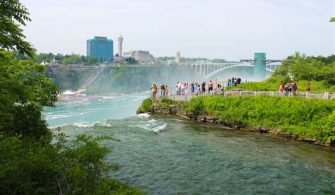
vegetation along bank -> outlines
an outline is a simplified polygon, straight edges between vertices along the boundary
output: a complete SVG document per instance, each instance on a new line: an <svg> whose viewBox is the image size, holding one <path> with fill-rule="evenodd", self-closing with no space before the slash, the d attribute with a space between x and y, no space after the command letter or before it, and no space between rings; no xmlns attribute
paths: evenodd
<svg viewBox="0 0 335 195"><path fill-rule="evenodd" d="M273 133L282 136L312 143L329 146L334 146L335 142L335 100L327 100L278 97L267 97L263 96L255 97L243 97L237 96L233 97L211 96L202 96L193 98L189 102L180 101L176 101L166 98L159 99L153 102L151 99L144 100L138 109L138 113L147 113L165 115L177 115L181 117L200 122L204 122L222 125L228 127L239 129L246 129L256 131L263 133Z"/></svg>

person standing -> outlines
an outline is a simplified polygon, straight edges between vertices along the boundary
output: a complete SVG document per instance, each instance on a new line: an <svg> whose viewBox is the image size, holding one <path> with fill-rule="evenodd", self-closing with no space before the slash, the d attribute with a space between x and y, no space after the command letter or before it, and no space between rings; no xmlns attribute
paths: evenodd
<svg viewBox="0 0 335 195"><path fill-rule="evenodd" d="M201 87L199 83L197 88L197 90L198 88L197 93L196 95L200 95L201 93Z"/></svg>
<svg viewBox="0 0 335 195"><path fill-rule="evenodd" d="M292 85L293 96L296 96L296 93L298 88L296 83L294 82Z"/></svg>
<svg viewBox="0 0 335 195"><path fill-rule="evenodd" d="M212 94L213 88L213 83L211 79L208 84L208 93Z"/></svg>
<svg viewBox="0 0 335 195"><path fill-rule="evenodd" d="M182 86L181 82L178 82L177 87L177 95L181 95Z"/></svg>
<svg viewBox="0 0 335 195"><path fill-rule="evenodd" d="M288 96L290 92L290 83L286 83L284 86L285 94L285 96Z"/></svg>
<svg viewBox="0 0 335 195"><path fill-rule="evenodd" d="M165 85L165 92L164 96L168 97L169 89L168 91L168 87L169 86Z"/></svg>
<svg viewBox="0 0 335 195"><path fill-rule="evenodd" d="M157 91L157 87L155 83L153 83L151 88L152 94L152 99L155 100L156 99Z"/></svg>
<svg viewBox="0 0 335 195"><path fill-rule="evenodd" d="M164 97L165 95L165 85L163 84L162 83L160 87L161 93L161 97Z"/></svg>
<svg viewBox="0 0 335 195"><path fill-rule="evenodd" d="M195 85L193 81L191 84L191 95L193 95L195 91Z"/></svg>
<svg viewBox="0 0 335 195"><path fill-rule="evenodd" d="M309 94L311 90L311 88L310 83L308 82L306 86L306 90Z"/></svg>
<svg viewBox="0 0 335 195"><path fill-rule="evenodd" d="M281 81L279 87L279 91L281 95L283 95L284 89L285 89L283 81Z"/></svg>
<svg viewBox="0 0 335 195"><path fill-rule="evenodd" d="M202 93L205 94L206 90L205 85L206 87L206 82L202 82Z"/></svg>

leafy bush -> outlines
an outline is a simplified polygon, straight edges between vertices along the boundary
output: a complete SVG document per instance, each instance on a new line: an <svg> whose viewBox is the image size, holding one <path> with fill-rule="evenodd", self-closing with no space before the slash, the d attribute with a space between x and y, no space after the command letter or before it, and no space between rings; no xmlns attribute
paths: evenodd
<svg viewBox="0 0 335 195"><path fill-rule="evenodd" d="M144 100L141 104L137 111L137 113L141 113L150 112L152 111L152 102L151 98L148 98Z"/></svg>
<svg viewBox="0 0 335 195"><path fill-rule="evenodd" d="M114 179L110 179L108 175L113 169L115 170L118 166L114 164L106 164L103 160L105 155L109 152L107 148L99 146L99 141L107 138L94 138L84 135L78 136L75 141L67 142L62 134L59 134L56 144L42 144L33 140L27 140L23 141L20 137L0 137L0 194L113 194L117 194L121 193L126 194L143 194L140 190L133 188Z"/></svg>
<svg viewBox="0 0 335 195"><path fill-rule="evenodd" d="M45 77L45 67L35 64L30 61L18 61L13 58L13 54L11 53L0 50L0 87L1 91L0 96L0 131L10 136L18 134L29 137L33 137L39 139L42 137L49 137L49 132L45 122L41 116L41 112L44 106L53 106L55 101L57 100L57 89L54 85L51 80Z"/></svg>
<svg viewBox="0 0 335 195"><path fill-rule="evenodd" d="M204 110L203 99L199 98L192 98L186 108L186 111L189 112L193 113L195 115L199 115L204 113Z"/></svg>
<svg viewBox="0 0 335 195"><path fill-rule="evenodd" d="M166 105L170 105L173 104L174 101L166 97L163 97L159 99L159 102Z"/></svg>

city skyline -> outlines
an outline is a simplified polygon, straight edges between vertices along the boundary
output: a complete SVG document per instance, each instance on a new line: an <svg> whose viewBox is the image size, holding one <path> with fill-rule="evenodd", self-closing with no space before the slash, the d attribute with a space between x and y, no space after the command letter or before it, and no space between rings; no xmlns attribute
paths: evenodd
<svg viewBox="0 0 335 195"><path fill-rule="evenodd" d="M328 22L333 13L334 5L333 0L324 0L322 4L315 0L299 0L295 1L283 0L274 0L270 1L260 0L225 2L214 0L203 2L199 0L168 1L164 0L151 1L147 0L136 1L132 0L122 1L98 1L94 2L86 0L59 1L23 0L23 4L30 10L32 21L24 28L28 39L39 52L68 53L85 54L85 42L88 37L99 36L107 36L115 41L121 33L125 38L123 46L123 51L134 50L148 50L156 56L175 56L176 51L181 51L183 56L190 57L223 58L229 60L238 60L244 58L251 58L254 52L266 52L270 58L284 58L297 51L310 55L330 55L335 53L335 25ZM114 45L114 50L118 49Z"/></svg>

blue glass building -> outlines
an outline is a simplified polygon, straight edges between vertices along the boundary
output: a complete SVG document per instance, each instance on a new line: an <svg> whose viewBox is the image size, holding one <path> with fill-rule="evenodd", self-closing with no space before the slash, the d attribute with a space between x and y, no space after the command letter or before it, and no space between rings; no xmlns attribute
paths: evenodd
<svg viewBox="0 0 335 195"><path fill-rule="evenodd" d="M106 38L108 37L102 37L96 36L92 39L87 40L87 56L90 56L95 57L98 61L103 62L108 62L113 61L113 40L109 39Z"/></svg>

